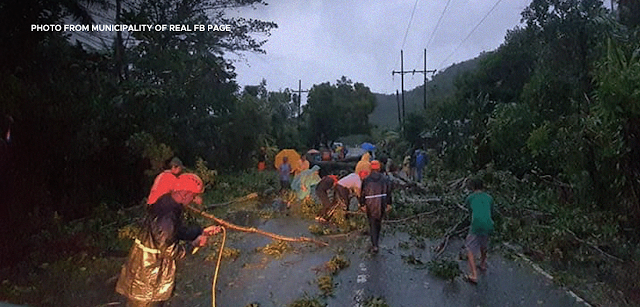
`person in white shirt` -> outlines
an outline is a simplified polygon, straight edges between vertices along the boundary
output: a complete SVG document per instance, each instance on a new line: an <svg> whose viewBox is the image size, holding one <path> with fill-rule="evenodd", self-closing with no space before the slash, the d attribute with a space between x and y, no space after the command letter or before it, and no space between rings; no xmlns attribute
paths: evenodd
<svg viewBox="0 0 640 307"><path fill-rule="evenodd" d="M358 174L352 173L338 180L333 187L334 191L334 200L331 202L325 202L323 208L316 218L317 221L325 222L329 219L340 204L345 209L347 209L351 199L351 195L358 196L360 195L360 191L362 180L368 176L370 172L366 170L361 170Z"/></svg>

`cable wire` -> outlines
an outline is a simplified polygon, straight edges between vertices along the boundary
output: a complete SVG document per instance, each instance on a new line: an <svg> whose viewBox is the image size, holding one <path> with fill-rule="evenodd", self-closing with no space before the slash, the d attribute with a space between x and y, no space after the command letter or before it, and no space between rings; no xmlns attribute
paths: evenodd
<svg viewBox="0 0 640 307"><path fill-rule="evenodd" d="M431 34L429 39L426 45L427 47L425 48L429 49L431 42L432 42L436 32L440 25L446 11L449 5L451 0L448 0L445 6L445 7L441 13L441 14L433 31Z"/></svg>
<svg viewBox="0 0 640 307"><path fill-rule="evenodd" d="M438 68L442 67L442 66L449 58L453 56L464 43L486 19L490 13L494 11L494 10L502 0L498 0L493 6L484 16L479 22L459 44L438 66Z"/></svg>
<svg viewBox="0 0 640 307"><path fill-rule="evenodd" d="M416 0L414 4L414 5L409 22L405 33L401 49L405 49L404 48L406 41L409 29L410 29L411 23L414 16L415 11L417 4L419 0Z"/></svg>
<svg viewBox="0 0 640 307"><path fill-rule="evenodd" d="M430 46L437 31L440 25L451 1L452 0L447 0L447 1L443 10L440 15L435 27L434 28L428 40L425 48L430 51ZM428 66L424 62L425 67ZM419 56L418 59L416 62L419 62Z"/></svg>

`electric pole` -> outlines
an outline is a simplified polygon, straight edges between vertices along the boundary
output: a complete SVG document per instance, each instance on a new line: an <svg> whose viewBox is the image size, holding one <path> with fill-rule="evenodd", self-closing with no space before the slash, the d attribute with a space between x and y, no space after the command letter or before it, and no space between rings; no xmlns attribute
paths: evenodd
<svg viewBox="0 0 640 307"><path fill-rule="evenodd" d="M298 92L298 97L296 102L295 100L296 106L297 117L300 117L301 113L301 93L306 93L310 91L308 90L302 90L301 87L301 81L299 78L299 84L297 92Z"/></svg>
<svg viewBox="0 0 640 307"><path fill-rule="evenodd" d="M427 70L427 66L426 64L427 60L426 55L427 57L426 47L424 50L424 66L423 73L424 81L423 88L424 92L423 95L424 99L423 103L423 107L426 111L427 105L427 86L426 88L427 80L427 73L434 73L436 72L435 68L434 70Z"/></svg>
<svg viewBox="0 0 640 307"><path fill-rule="evenodd" d="M413 74L418 73L422 73L424 77L424 101L423 106L426 110L426 91L427 73L435 73L437 70L426 70L426 49L424 49L424 70L417 70L405 71L403 67L403 50L401 50L401 71L392 71L392 75L397 74L401 74L401 80L402 102L402 118L404 121L405 115L405 109L404 88L404 75L409 73Z"/></svg>
<svg viewBox="0 0 640 307"><path fill-rule="evenodd" d="M396 100L397 104L398 118L399 127L403 128L402 127L402 122L400 108L400 103L398 90L396 90Z"/></svg>

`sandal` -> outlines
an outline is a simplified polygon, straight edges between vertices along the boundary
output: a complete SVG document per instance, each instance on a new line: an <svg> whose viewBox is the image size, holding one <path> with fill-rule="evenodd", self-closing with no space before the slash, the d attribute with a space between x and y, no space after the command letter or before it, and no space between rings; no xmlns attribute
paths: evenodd
<svg viewBox="0 0 640 307"><path fill-rule="evenodd" d="M466 275L462 278L466 281L472 284L476 285L477 283L477 278L474 278L469 275Z"/></svg>

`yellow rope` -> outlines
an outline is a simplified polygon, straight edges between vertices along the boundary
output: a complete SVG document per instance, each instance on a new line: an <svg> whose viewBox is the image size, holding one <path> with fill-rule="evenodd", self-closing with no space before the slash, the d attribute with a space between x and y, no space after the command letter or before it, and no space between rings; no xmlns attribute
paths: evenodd
<svg viewBox="0 0 640 307"><path fill-rule="evenodd" d="M226 238L226 228L222 226L221 226L223 233L223 238L220 249L215 271L214 277L212 283L212 307L216 307L215 300L216 294L216 284L221 260L224 247Z"/></svg>

